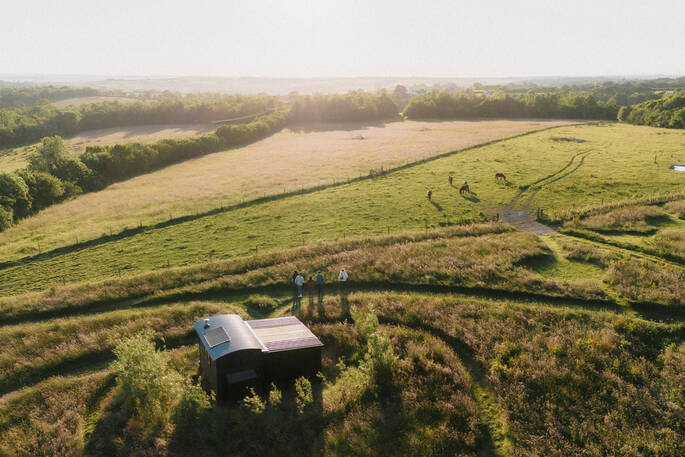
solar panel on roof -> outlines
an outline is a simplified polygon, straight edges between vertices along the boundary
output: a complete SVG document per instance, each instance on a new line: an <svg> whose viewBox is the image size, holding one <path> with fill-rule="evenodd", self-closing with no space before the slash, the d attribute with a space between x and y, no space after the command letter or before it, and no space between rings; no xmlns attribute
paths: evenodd
<svg viewBox="0 0 685 457"><path fill-rule="evenodd" d="M230 337L223 326L221 326L208 331L203 335L208 344L210 348L212 348L220 344L230 341Z"/></svg>

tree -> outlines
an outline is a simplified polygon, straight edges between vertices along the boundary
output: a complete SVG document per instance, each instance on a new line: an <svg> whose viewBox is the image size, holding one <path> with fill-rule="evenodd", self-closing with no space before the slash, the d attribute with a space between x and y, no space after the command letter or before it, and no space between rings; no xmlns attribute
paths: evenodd
<svg viewBox="0 0 685 457"><path fill-rule="evenodd" d="M31 207L31 201L27 185L21 177L13 173L0 173L0 205L7 211L12 213L15 221L28 215Z"/></svg>
<svg viewBox="0 0 685 457"><path fill-rule="evenodd" d="M65 194L65 188L62 182L57 178L49 174L41 172L31 172L25 169L18 172L18 173L27 185L32 205L32 212L37 212L59 201Z"/></svg>

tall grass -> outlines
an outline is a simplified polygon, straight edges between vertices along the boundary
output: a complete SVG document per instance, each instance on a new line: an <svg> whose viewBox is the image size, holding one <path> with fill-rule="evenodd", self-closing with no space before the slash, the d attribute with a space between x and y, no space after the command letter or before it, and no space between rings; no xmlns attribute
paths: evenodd
<svg viewBox="0 0 685 457"><path fill-rule="evenodd" d="M142 297L161 294L169 290L178 289L197 283L209 281L227 275L239 275L258 269L286 263L311 263L317 259L335 255L342 255L349 251L383 247L412 242L446 239L456 237L474 237L490 234L510 233L511 227L496 223L467 225L427 231L410 231L394 234L370 237L351 237L341 240L307 245L297 248L261 253L247 257L209 262L183 267L171 268L120 278L109 279L105 281L70 285L56 285L43 292L0 298L0 318L10 319L25 315L46 314L59 312L68 309L75 310L96 303L121 302Z"/></svg>
<svg viewBox="0 0 685 457"><path fill-rule="evenodd" d="M662 208L655 206L634 205L636 206L628 206L605 213L593 215L567 224L589 229L599 232L635 232L645 234L655 232L657 229L653 223L669 218Z"/></svg>
<svg viewBox="0 0 685 457"><path fill-rule="evenodd" d="M642 303L657 303L681 307L685 305L685 270L666 267L647 260L628 259L611 264L608 271L611 285L632 301Z"/></svg>
<svg viewBox="0 0 685 457"><path fill-rule="evenodd" d="M679 418L683 398L681 389L672 390L682 379L677 368L685 359L685 327L682 323L667 325L620 317L614 314L501 303L480 303L464 300L390 294L366 294L350 297L351 305L373 307L380 319L431 331L455 339L461 354L472 359L475 365L482 365L497 400L506 414L504 419L514 455L536 455L563 456L584 453L591 455L641 455L646 453L676 455L685 450L679 437L682 433L682 424Z"/></svg>
<svg viewBox="0 0 685 457"><path fill-rule="evenodd" d="M607 203L597 204L575 208L553 209L543 212L541 219L548 223L557 224L573 220L586 218L592 216L606 214L618 209L649 205L658 205L670 202L678 202L685 199L685 193L676 192L659 195L655 195L647 197L626 199Z"/></svg>

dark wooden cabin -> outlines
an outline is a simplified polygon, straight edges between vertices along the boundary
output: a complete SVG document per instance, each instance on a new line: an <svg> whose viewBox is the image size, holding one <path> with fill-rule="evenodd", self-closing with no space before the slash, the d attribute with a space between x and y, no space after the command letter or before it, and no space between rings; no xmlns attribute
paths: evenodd
<svg viewBox="0 0 685 457"><path fill-rule="evenodd" d="M199 339L200 365L201 373L208 387L215 392L218 401L234 400L242 398L251 386L259 392L272 383L282 384L301 376L314 379L321 366L321 342L303 323L293 316L277 318L245 321L239 316L232 314L214 315L193 324Z"/></svg>

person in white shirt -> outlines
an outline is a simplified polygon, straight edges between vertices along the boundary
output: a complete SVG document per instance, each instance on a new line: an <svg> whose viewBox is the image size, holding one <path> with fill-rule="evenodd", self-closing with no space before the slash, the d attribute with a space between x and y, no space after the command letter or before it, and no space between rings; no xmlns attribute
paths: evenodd
<svg viewBox="0 0 685 457"><path fill-rule="evenodd" d="M338 278L339 284L339 288L341 292L344 291L346 283L348 279L348 273L343 269L345 268L341 269Z"/></svg>
<svg viewBox="0 0 685 457"><path fill-rule="evenodd" d="M298 298L302 298L302 287L304 283L304 277L299 273L298 273L294 280L295 284L297 287Z"/></svg>

